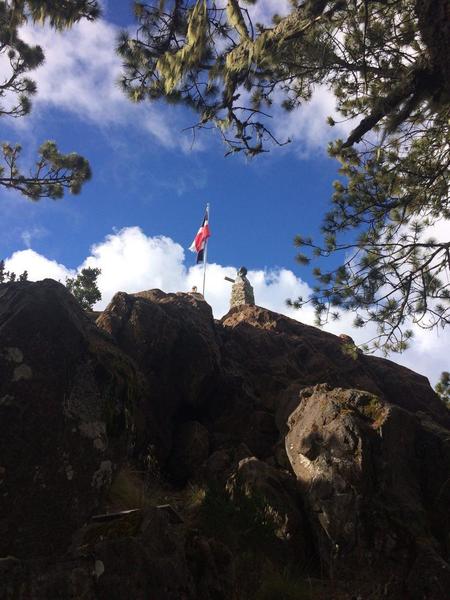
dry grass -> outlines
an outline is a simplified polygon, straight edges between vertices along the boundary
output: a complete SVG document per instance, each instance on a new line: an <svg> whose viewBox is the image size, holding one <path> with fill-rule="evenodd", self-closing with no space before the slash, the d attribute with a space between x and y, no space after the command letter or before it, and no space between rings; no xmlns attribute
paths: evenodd
<svg viewBox="0 0 450 600"><path fill-rule="evenodd" d="M137 508L144 508L157 505L167 501L166 496L167 490L157 481L150 482L146 480L145 473L135 470L131 466L127 465L122 467L117 473L113 481L109 492L108 501L108 507L110 511L127 510Z"/></svg>

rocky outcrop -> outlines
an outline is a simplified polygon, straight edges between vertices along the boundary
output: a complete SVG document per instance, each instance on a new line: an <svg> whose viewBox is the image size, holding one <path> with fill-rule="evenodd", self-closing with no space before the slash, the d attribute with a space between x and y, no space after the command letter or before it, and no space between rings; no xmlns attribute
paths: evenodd
<svg viewBox="0 0 450 600"><path fill-rule="evenodd" d="M149 508L139 514L112 524L91 526L81 531L81 551L55 559L51 557L24 560L8 557L0 560L0 600L61 599L94 600L121 600L125 598L144 600L151 598L167 600L202 600L231 598L233 590L232 558L228 549L214 540L208 540L195 531L187 536L179 527L172 524L164 512Z"/></svg>
<svg viewBox="0 0 450 600"><path fill-rule="evenodd" d="M11 283L0 286L0 529L0 557L0 569L10 594L0 598L64 597L102 598L131 597L246 599L274 586L271 573L296 573L294 581L302 577L323 578L314 598L337 598L444 599L449 586L450 494L450 414L424 377L384 359L363 355L343 336L335 336L256 306L243 305L232 309L220 322L213 320L210 307L199 296L151 291L134 294L118 293L96 323L86 317L62 285L49 281L37 283ZM162 486L159 503L172 503L183 517L171 525L156 512L155 492L149 493L138 523L100 528L85 525L94 513L114 506L110 497L104 502L114 470L125 460L143 479L143 491ZM127 575L137 569L140 575L132 585Z"/></svg>
<svg viewBox="0 0 450 600"><path fill-rule="evenodd" d="M302 390L299 399L299 404L288 420L289 431L285 439L287 455L307 500L309 515L318 539L320 554L332 571L350 578L360 571L377 581L383 573L383 581L400 582L412 564L419 563L425 554L429 560L428 574L422 573L421 585L427 589L426 597L443 599L450 580L450 568L441 557L447 543L443 531L448 531L448 508L450 504L450 490L448 486L448 470L450 455L450 441L447 430L436 427L432 429L417 416L399 407L380 400L377 396L356 390L333 388L323 384ZM430 495L428 473L435 469L436 450L446 467L435 471L434 493ZM414 595L419 577L419 569L414 575L414 586L409 585L411 597L423 597ZM429 448L423 444L423 436L428 438ZM436 521L436 512L442 520Z"/></svg>
<svg viewBox="0 0 450 600"><path fill-rule="evenodd" d="M165 294L158 289L131 295L121 292L116 294L109 305L97 321L98 328L109 333L121 349L133 359L150 384L154 397L150 409L162 434L158 452L161 459L168 456L172 443L172 428L174 419L178 419L181 413L199 411L207 400L217 378L220 359L219 347L211 309L204 300L190 294Z"/></svg>
<svg viewBox="0 0 450 600"><path fill-rule="evenodd" d="M0 286L0 547L0 556L11 554L24 557L60 552L66 548L74 531L98 508L118 463L126 459L134 443L137 400L143 393L139 375L128 357L93 325L65 287L51 280L39 282L12 283Z"/></svg>
<svg viewBox="0 0 450 600"><path fill-rule="evenodd" d="M383 399L413 412L424 412L444 426L450 427L449 412L429 385L427 378L386 359L350 352L347 343L339 337L259 307L243 306L231 310L222 320L223 360L229 373L245 381L247 389L251 389L258 404L277 413L279 426L283 424L298 402L298 390L319 383L327 383L333 387L361 389L377 395Z"/></svg>

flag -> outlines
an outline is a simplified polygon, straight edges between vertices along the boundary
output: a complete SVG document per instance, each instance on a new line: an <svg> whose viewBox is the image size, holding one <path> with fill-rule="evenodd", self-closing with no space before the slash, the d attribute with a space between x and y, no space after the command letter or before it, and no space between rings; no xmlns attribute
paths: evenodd
<svg viewBox="0 0 450 600"><path fill-rule="evenodd" d="M203 262L204 258L204 252L207 241L207 239L211 236L208 221L209 219L208 210L207 210L201 226L198 231L189 249L190 250L197 253L197 263Z"/></svg>

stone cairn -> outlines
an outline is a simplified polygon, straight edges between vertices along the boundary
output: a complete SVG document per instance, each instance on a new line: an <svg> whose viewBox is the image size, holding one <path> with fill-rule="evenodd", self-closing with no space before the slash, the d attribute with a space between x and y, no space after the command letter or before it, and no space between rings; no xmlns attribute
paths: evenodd
<svg viewBox="0 0 450 600"><path fill-rule="evenodd" d="M233 283L232 287L230 303L230 308L244 304L253 305L255 304L254 293L252 286L246 276L248 271L245 267L241 267L238 271L235 280L225 277L226 280Z"/></svg>

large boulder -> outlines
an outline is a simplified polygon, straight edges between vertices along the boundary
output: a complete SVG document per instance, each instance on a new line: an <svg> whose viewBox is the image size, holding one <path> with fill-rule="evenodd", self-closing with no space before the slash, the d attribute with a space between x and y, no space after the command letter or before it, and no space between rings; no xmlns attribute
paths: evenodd
<svg viewBox="0 0 450 600"><path fill-rule="evenodd" d="M377 395L412 412L422 411L444 426L450 427L450 414L431 387L427 378L385 359L365 355L351 348L347 340L287 317L257 306L244 305L232 309L223 317L219 331L222 341L222 362L228 373L241 380L241 387L255 399L254 405L279 413L278 423L282 426L296 405L298 393L302 388L326 382L333 387L361 389Z"/></svg>
<svg viewBox="0 0 450 600"><path fill-rule="evenodd" d="M281 468L287 465L284 448L284 437L287 432L287 419L298 404L299 393L306 387L322 383L345 389L360 389L376 395L382 399L416 413L428 414L432 420L450 428L450 414L424 377L385 359L364 355L353 346L345 336L336 336L287 317L257 306L244 305L232 309L216 324L221 343L221 375L211 400L204 406L204 415L211 423L211 447L213 451L235 447L244 442L255 456L265 460L274 455Z"/></svg>
<svg viewBox="0 0 450 600"><path fill-rule="evenodd" d="M380 581L404 582L409 577L409 597L444 599L450 587L450 566L445 560L448 556L450 489L447 478L450 471L450 432L401 408L363 391L334 388L324 384L302 390L298 405L289 418L286 451L293 470L301 484L321 556L331 573L350 580L358 571L371 578L374 585Z"/></svg>
<svg viewBox="0 0 450 600"><path fill-rule="evenodd" d="M23 557L60 552L69 544L71 535L99 506L118 462L125 460L134 443L134 425L141 388L140 379L132 363L86 316L77 302L64 286L51 280L36 283L23 282L0 284L0 556L7 554Z"/></svg>
<svg viewBox="0 0 450 600"><path fill-rule="evenodd" d="M183 420L201 410L215 384L219 369L220 353L211 308L199 295L178 293L166 294L157 289L135 294L117 293L97 321L97 326L111 335L123 351L133 358L150 383L153 392L152 413L156 415L163 440L163 446L159 448L163 458L168 456L172 443L173 423Z"/></svg>

